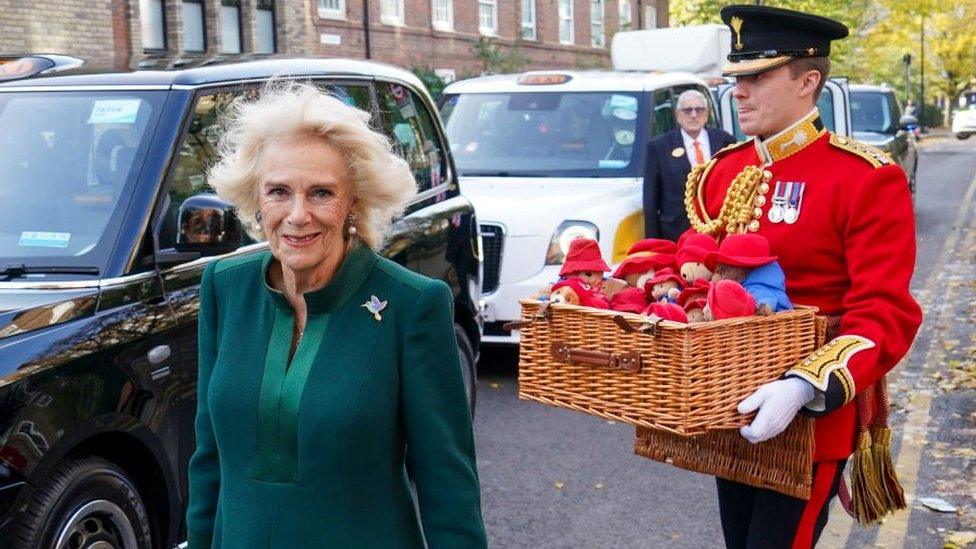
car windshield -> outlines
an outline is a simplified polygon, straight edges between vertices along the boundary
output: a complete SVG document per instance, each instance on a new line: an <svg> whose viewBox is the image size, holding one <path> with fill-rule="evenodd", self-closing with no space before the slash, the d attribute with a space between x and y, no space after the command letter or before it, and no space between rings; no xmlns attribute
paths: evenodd
<svg viewBox="0 0 976 549"><path fill-rule="evenodd" d="M642 144L638 128L640 100L636 94L603 92L517 92L513 93L493 93L449 94L444 99L442 111L456 164L462 175L475 176L598 177L633 177L638 173L638 151Z"/></svg>
<svg viewBox="0 0 976 549"><path fill-rule="evenodd" d="M892 111L889 94L882 92L863 92L853 91L851 95L852 128L854 132L892 133L896 121L892 119Z"/></svg>
<svg viewBox="0 0 976 549"><path fill-rule="evenodd" d="M833 104L833 94L830 88L824 87L818 100L817 105L821 120L826 128L831 132L835 132L835 120ZM733 128L733 133L737 140L741 141L747 138L739 124L737 116L737 102L733 98L731 102L732 111L731 117Z"/></svg>
<svg viewBox="0 0 976 549"><path fill-rule="evenodd" d="M165 92L100 91L96 92L58 91L0 93L0 270L11 267L76 266L101 267L108 258L134 180L149 142L148 135L155 124Z"/></svg>

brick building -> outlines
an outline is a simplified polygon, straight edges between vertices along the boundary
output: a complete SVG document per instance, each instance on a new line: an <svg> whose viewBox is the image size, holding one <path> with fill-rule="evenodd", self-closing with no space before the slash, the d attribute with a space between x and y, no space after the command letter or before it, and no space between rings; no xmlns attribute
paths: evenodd
<svg viewBox="0 0 976 549"><path fill-rule="evenodd" d="M37 52L62 53L121 68L132 65L151 66L178 66L220 56L249 57L270 53L304 54L381 60L408 68L434 70L446 78L480 74L486 67L515 66L523 68L608 67L610 38L617 30L668 26L668 0L31 0L0 0L0 53Z"/></svg>

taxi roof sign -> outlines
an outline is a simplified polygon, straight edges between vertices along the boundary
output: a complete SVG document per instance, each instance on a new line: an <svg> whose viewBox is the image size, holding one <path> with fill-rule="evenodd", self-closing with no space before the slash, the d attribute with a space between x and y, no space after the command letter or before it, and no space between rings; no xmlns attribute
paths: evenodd
<svg viewBox="0 0 976 549"><path fill-rule="evenodd" d="M0 55L0 82L32 77L53 70L58 70L80 66L84 61L71 57L60 55Z"/></svg>
<svg viewBox="0 0 976 549"><path fill-rule="evenodd" d="M564 84L570 81L573 77L568 74L562 73L528 73L518 76L517 83L521 85L549 85Z"/></svg>

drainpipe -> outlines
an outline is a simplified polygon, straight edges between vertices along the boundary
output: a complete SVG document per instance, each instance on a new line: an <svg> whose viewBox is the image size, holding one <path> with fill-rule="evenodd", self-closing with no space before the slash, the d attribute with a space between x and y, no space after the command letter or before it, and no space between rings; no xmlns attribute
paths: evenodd
<svg viewBox="0 0 976 549"><path fill-rule="evenodd" d="M365 56L367 60L371 59L370 27L369 24L369 0L364 0L363 4L364 8L363 15L364 36Z"/></svg>

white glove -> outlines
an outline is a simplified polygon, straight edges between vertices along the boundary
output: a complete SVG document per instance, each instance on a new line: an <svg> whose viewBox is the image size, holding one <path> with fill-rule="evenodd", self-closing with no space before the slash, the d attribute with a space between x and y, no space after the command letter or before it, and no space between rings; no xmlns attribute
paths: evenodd
<svg viewBox="0 0 976 549"><path fill-rule="evenodd" d="M744 414L760 410L751 424L740 428L740 434L754 444L770 439L784 431L802 407L816 397L816 391L811 383L795 376L767 383L759 387L755 392L739 403L738 412Z"/></svg>

